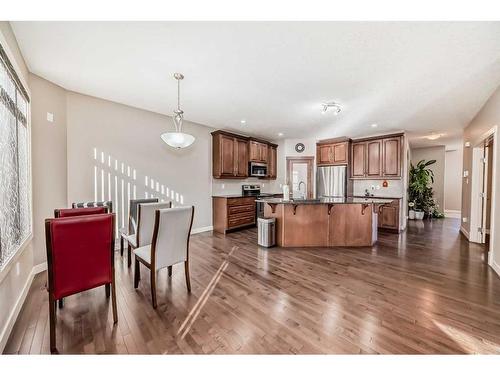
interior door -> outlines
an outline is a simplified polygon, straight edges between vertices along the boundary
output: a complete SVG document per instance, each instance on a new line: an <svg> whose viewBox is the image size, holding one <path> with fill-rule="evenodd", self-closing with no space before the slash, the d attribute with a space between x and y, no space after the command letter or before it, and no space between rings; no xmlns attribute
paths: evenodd
<svg viewBox="0 0 500 375"><path fill-rule="evenodd" d="M302 198L313 199L313 167L314 157L287 157L287 183L292 193L293 198Z"/></svg>

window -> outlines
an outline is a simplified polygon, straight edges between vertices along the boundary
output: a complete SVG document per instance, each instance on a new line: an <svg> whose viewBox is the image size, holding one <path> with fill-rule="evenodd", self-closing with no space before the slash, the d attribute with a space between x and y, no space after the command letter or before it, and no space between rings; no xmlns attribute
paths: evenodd
<svg viewBox="0 0 500 375"><path fill-rule="evenodd" d="M8 261L16 252L31 233L30 171L29 150L28 113L28 96L1 46L0 47L0 271L6 265Z"/></svg>

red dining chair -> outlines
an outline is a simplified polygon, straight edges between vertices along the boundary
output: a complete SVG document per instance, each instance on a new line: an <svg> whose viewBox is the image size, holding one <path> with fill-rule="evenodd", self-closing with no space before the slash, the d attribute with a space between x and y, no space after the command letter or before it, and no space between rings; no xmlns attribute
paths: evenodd
<svg viewBox="0 0 500 375"><path fill-rule="evenodd" d="M98 207L72 208L58 209L54 209L54 218L77 216L90 215L107 213L109 209L107 206L100 206ZM64 302L62 298L58 300L58 307L63 309ZM106 296L109 297L110 292L109 285L106 285Z"/></svg>
<svg viewBox="0 0 500 375"><path fill-rule="evenodd" d="M107 207L88 207L84 208L77 208L55 209L54 212L54 217L59 218L59 217L63 217L80 216L86 215L103 214L108 212L108 211Z"/></svg>
<svg viewBox="0 0 500 375"><path fill-rule="evenodd" d="M97 214L49 219L45 220L47 257L48 263L50 331L50 343L51 353L57 353L56 342L56 301L68 296L104 285L110 285L111 290L113 318L114 323L118 322L117 313L114 268L114 226L115 218L114 214Z"/></svg>

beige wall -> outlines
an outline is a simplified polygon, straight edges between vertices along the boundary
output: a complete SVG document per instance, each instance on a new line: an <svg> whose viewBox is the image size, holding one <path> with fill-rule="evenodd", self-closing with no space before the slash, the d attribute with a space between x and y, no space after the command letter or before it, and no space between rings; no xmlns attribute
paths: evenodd
<svg viewBox="0 0 500 375"><path fill-rule="evenodd" d="M0 273L0 353L2 352L18 313L21 307L31 282L33 267L33 252L32 241L29 240ZM9 23L5 21L0 21L0 42L8 55L18 74L25 85L25 88L29 91L27 68L21 54Z"/></svg>
<svg viewBox="0 0 500 375"><path fill-rule="evenodd" d="M473 147L483 140L484 135L494 127L500 125L500 86L493 94L483 107L471 122L464 130L464 143L469 141L472 147L464 147L463 156L463 170L469 172L469 178L463 178L462 191L462 217L466 219L466 222L462 222L462 227L467 234L469 232L471 191L470 176L472 176L472 151ZM491 239L490 265L500 274L500 194L499 190L500 182L500 142L497 141L493 148L494 155L494 173L496 176L496 182L495 195L491 204L495 206L492 210L492 222L491 224L493 232ZM500 134L497 134L497 140L500 139Z"/></svg>
<svg viewBox="0 0 500 375"><path fill-rule="evenodd" d="M436 163L428 167L434 172L434 183L432 184L434 195L440 211L444 211L444 191L445 169L445 146L434 146L436 147L416 148L412 149L411 154L411 162L414 166L421 160L436 160Z"/></svg>
<svg viewBox="0 0 500 375"><path fill-rule="evenodd" d="M196 206L193 230L211 226L212 219L211 200L211 133L214 129L185 121L183 129L196 137L195 143L187 149L173 150L160 139L160 134L173 129L171 117L72 92L67 92L67 134L68 202L94 200L96 196L98 200L111 198L115 203L115 211L124 212L118 215L118 225L122 227L127 219L127 213L121 210L122 198L125 206L136 190L136 198L153 195L163 199L173 199L175 205L192 205ZM97 193L95 187L95 172L97 172ZM97 161L94 157L94 148L97 152ZM147 176L148 181L147 186L145 180Z"/></svg>
<svg viewBox="0 0 500 375"><path fill-rule="evenodd" d="M46 261L44 220L53 216L53 209L67 207L67 180L66 165L67 161L66 142L66 91L60 87L35 75L30 74L30 84L32 92L32 157L33 192L34 256L35 264L40 264ZM47 121L47 111L53 114L53 122Z"/></svg>
<svg viewBox="0 0 500 375"><path fill-rule="evenodd" d="M459 149L453 150L447 150L445 153L445 165L444 188L444 211L461 211L462 183L462 173L463 153L463 149L461 146Z"/></svg>

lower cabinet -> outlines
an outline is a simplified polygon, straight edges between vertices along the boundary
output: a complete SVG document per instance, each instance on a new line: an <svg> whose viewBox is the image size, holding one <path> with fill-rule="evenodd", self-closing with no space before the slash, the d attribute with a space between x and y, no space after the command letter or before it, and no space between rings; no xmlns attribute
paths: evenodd
<svg viewBox="0 0 500 375"><path fill-rule="evenodd" d="M400 200L393 200L392 202L387 204L379 205L378 210L378 227L382 229L387 229L395 231L399 231L400 227Z"/></svg>
<svg viewBox="0 0 500 375"><path fill-rule="evenodd" d="M229 230L247 226L256 225L256 208L255 197L213 197L213 221L214 231L225 234Z"/></svg>

